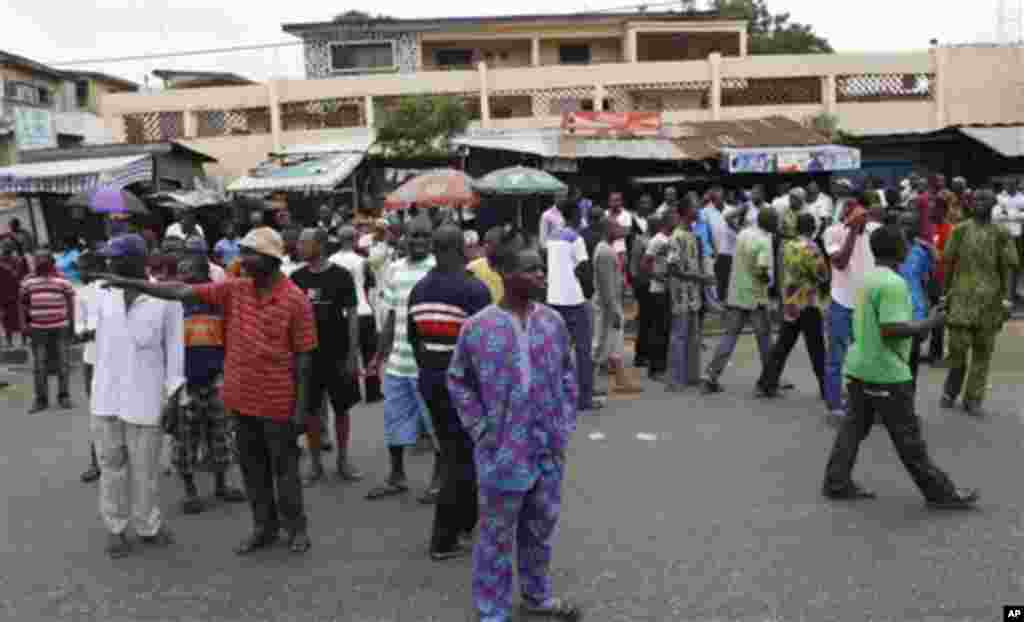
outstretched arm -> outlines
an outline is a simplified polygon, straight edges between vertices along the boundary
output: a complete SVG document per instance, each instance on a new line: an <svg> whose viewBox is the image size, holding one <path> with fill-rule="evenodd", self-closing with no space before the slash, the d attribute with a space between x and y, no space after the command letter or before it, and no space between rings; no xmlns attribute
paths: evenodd
<svg viewBox="0 0 1024 622"><path fill-rule="evenodd" d="M142 293L163 300L179 301L184 303L195 304L201 302L192 287L183 283L165 282L154 283L144 279L134 279L105 274L99 274L95 277L104 281L103 288L115 288Z"/></svg>

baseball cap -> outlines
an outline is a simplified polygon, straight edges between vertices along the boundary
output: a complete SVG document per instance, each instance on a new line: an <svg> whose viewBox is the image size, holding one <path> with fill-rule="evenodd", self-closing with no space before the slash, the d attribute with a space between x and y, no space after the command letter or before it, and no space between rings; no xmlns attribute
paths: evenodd
<svg viewBox="0 0 1024 622"><path fill-rule="evenodd" d="M97 253L104 257L145 257L147 254L147 245L145 239L139 234L130 233L120 235L113 238L102 248Z"/></svg>
<svg viewBox="0 0 1024 622"><path fill-rule="evenodd" d="M242 247L249 249L258 253L279 259L283 259L285 255L285 246L284 241L280 234L270 227L259 227L253 229L243 238L239 244Z"/></svg>

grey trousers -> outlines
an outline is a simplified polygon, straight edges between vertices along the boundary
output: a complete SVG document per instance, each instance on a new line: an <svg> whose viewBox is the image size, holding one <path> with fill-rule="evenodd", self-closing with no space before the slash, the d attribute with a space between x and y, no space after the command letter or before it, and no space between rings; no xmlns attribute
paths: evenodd
<svg viewBox="0 0 1024 622"><path fill-rule="evenodd" d="M93 417L93 428L100 465L99 500L101 518L109 531L114 534L123 534L130 523L138 536L153 536L159 531L162 521L159 500L160 455L164 432L158 425L145 426L128 423L114 417Z"/></svg>
<svg viewBox="0 0 1024 622"><path fill-rule="evenodd" d="M752 326L757 340L762 367L763 369L770 360L772 345L771 328L768 307L759 307L751 310L729 307L724 318L724 325L725 333L721 338L713 358L706 371L706 376L709 380L717 381L728 364L730 360L742 331L749 322Z"/></svg>
<svg viewBox="0 0 1024 622"><path fill-rule="evenodd" d="M614 323L616 317L623 317L623 312L621 308L605 307L595 303L594 306L596 319L595 324L597 336L597 345L594 360L595 364L607 365L610 360L621 362L624 352L624 334L622 325L616 329Z"/></svg>

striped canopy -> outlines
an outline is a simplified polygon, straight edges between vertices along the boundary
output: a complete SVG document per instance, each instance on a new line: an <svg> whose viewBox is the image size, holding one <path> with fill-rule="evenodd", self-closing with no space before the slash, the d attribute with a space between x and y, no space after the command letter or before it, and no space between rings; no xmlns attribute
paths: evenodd
<svg viewBox="0 0 1024 622"><path fill-rule="evenodd" d="M385 207L392 209L408 208L412 203L432 206L452 206L471 207L479 203L479 197L473 190L474 179L460 170L448 168L428 171L404 183L385 198Z"/></svg>
<svg viewBox="0 0 1024 622"><path fill-rule="evenodd" d="M561 194L567 192L567 186L549 173L536 169L518 166L493 171L477 181L474 187L479 192L488 194L518 196Z"/></svg>

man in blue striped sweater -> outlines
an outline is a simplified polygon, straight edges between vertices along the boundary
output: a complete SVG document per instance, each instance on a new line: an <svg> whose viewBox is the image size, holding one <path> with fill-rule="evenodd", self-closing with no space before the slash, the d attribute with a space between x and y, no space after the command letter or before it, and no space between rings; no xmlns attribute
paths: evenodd
<svg viewBox="0 0 1024 622"><path fill-rule="evenodd" d="M488 287L467 271L462 232L454 225L444 225L434 232L433 241L436 265L413 289L409 297L408 336L419 369L418 388L428 407L440 447L442 485L437 501L430 550L431 559L440 561L466 555L469 550L459 544L459 538L473 531L477 517L477 494L472 441L462 426L450 398L446 384L446 373L464 321L492 303Z"/></svg>

